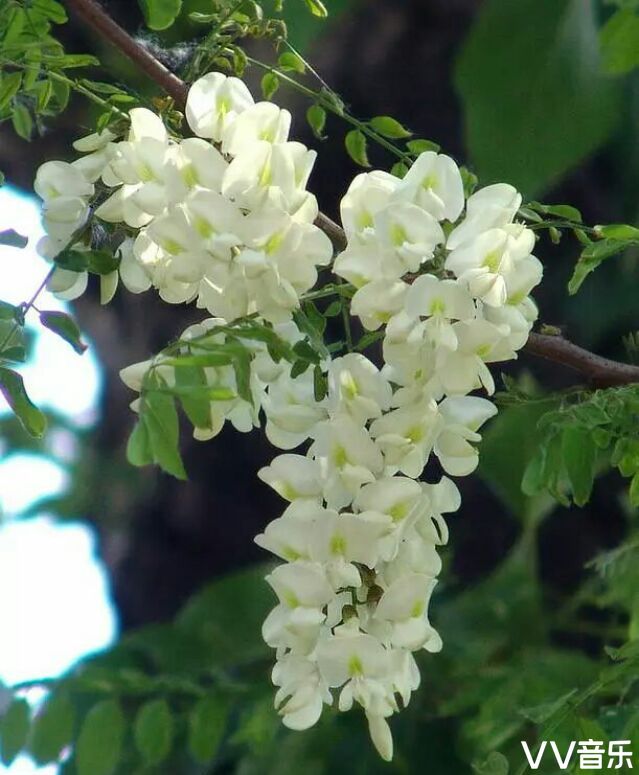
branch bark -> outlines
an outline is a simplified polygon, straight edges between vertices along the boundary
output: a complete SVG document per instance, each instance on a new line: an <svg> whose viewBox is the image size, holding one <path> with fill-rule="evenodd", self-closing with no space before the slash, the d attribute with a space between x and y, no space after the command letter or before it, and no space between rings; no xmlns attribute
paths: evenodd
<svg viewBox="0 0 639 775"><path fill-rule="evenodd" d="M173 98L178 107L184 108L189 86L169 70L112 19L96 0L66 0L66 4L98 35L105 38L125 55L153 80L167 94ZM523 350L527 353L551 361L580 373L595 387L607 387L639 383L639 366L619 362L601 357L574 344L560 336L554 336L531 333ZM347 244L343 228L320 212L316 223L329 237L337 250L343 250Z"/></svg>
<svg viewBox="0 0 639 775"><path fill-rule="evenodd" d="M115 22L96 0L66 0L66 5L98 36L107 40L134 63L183 109L189 86L169 70L144 47Z"/></svg>

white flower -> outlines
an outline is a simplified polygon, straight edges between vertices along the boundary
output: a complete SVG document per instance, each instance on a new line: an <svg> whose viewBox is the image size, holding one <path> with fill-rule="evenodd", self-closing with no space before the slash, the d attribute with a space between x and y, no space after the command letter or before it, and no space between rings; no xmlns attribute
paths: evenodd
<svg viewBox="0 0 639 775"><path fill-rule="evenodd" d="M447 249L453 250L487 230L494 228L503 227L512 222L521 204L522 198L515 188L508 184L495 184L484 187L472 194L466 202L466 217L450 234L447 241Z"/></svg>
<svg viewBox="0 0 639 775"><path fill-rule="evenodd" d="M466 289L456 281L448 279L440 280L432 275L425 274L417 278L406 294L405 309L409 316L429 318L423 329L432 345L447 347L452 350L457 349L457 337L451 321L472 319L475 315L475 306L472 298Z"/></svg>
<svg viewBox="0 0 639 775"><path fill-rule="evenodd" d="M332 697L319 672L316 662L304 657L288 654L276 662L272 674L272 681L279 688L275 696L275 706L285 726L294 730L302 730L313 726L319 718L324 704L332 705Z"/></svg>
<svg viewBox="0 0 639 775"><path fill-rule="evenodd" d="M398 188L400 181L397 177L382 171L374 171L369 173L361 173L354 178L341 202L340 209L342 224L349 242L355 238L364 239L373 234L374 220L374 215L385 207L389 202L393 194Z"/></svg>
<svg viewBox="0 0 639 775"><path fill-rule="evenodd" d="M371 434L384 454L385 466L393 473L400 471L410 477L416 478L421 474L432 449L441 421L435 401L431 399L400 407L391 411L371 424Z"/></svg>
<svg viewBox="0 0 639 775"><path fill-rule="evenodd" d="M359 571L353 563L360 563L370 568L374 567L378 559L380 547L379 539L389 530L389 520L382 515L372 512L361 514L328 512L315 521L312 528L309 546L311 558L322 564L333 586L337 590L343 587L359 587L361 583Z"/></svg>
<svg viewBox="0 0 639 775"><path fill-rule="evenodd" d="M399 201L391 203L376 213L373 217L375 236L383 250L387 251L386 255L392 255L397 263L396 270L400 276L408 272L416 272L422 263L432 258L436 247L444 242L444 232L435 218L419 207L408 202Z"/></svg>
<svg viewBox="0 0 639 775"><path fill-rule="evenodd" d="M390 762L393 757L393 741L390 728L384 716L367 713L366 716L371 739L376 749L384 761Z"/></svg>
<svg viewBox="0 0 639 775"><path fill-rule="evenodd" d="M143 265L136 257L133 247L133 239L127 238L120 245L117 252L120 256L119 273L123 284L131 293L140 293L144 292L150 288L152 284L151 277Z"/></svg>
<svg viewBox="0 0 639 775"><path fill-rule="evenodd" d="M373 481L382 472L383 460L381 452L371 438L367 430L359 425L349 415L338 415L319 424L315 432L315 440L309 451L310 455L316 457L322 468L324 479L324 497L330 508L339 508L345 506L351 502L363 484Z"/></svg>
<svg viewBox="0 0 639 775"><path fill-rule="evenodd" d="M497 413L497 407L486 399L473 396L454 396L445 399L439 406L439 412L445 423L434 444L434 451L446 472L453 476L466 476L477 468L479 458L477 449L471 445L480 441L482 437L476 432L488 419Z"/></svg>
<svg viewBox="0 0 639 775"><path fill-rule="evenodd" d="M283 210L306 222L312 222L317 215L317 204L314 196L305 190L306 185L316 158L316 152L297 142L279 143L275 145L263 140L254 143L233 159L225 173L222 186L222 191L224 195L233 199L238 205L250 209L258 209L270 205Z"/></svg>
<svg viewBox="0 0 639 775"><path fill-rule="evenodd" d="M480 319L470 322L458 322L453 324L454 333L457 340L457 347L454 351L441 347L437 352L437 377L447 394L464 395L477 388L484 387L489 394L494 393L494 380L486 364L512 358L512 353L508 347L504 348L504 341L509 332L485 320Z"/></svg>
<svg viewBox="0 0 639 775"><path fill-rule="evenodd" d="M172 149L171 158L172 162L167 169L167 179L168 197L171 202L182 202L190 190L205 189L219 193L221 189L223 176L226 171L228 164L219 151L209 143L199 138L189 138L180 142L178 146Z"/></svg>
<svg viewBox="0 0 639 775"><path fill-rule="evenodd" d="M390 407L392 392L390 384L373 363L362 354L350 353L332 361L328 369L329 401L332 409L342 408L357 422L362 424L369 420L380 416Z"/></svg>
<svg viewBox="0 0 639 775"><path fill-rule="evenodd" d="M78 273L58 268L56 268L53 274L47 283L47 289L57 297L63 300L70 301L80 297L86 290L88 283L88 272L82 272Z"/></svg>
<svg viewBox="0 0 639 775"><path fill-rule="evenodd" d="M265 641L274 648L282 649L292 649L297 653L308 654L314 649L325 615L322 610L333 597L334 593L321 564L305 561L297 561L279 566L266 576L266 580L275 592L280 602L271 612L263 624L262 633Z"/></svg>
<svg viewBox="0 0 639 775"><path fill-rule="evenodd" d="M37 171L34 186L35 193L47 203L60 198L81 198L93 196L94 187L78 169L71 164L61 161L49 161L41 165Z"/></svg>
<svg viewBox="0 0 639 775"><path fill-rule="evenodd" d="M336 512L329 511L311 502L297 500L293 502L281 517L270 522L261 534L258 534L254 540L258 545L285 560L291 562L302 559L310 561L310 547L312 529L316 522L332 517Z"/></svg>
<svg viewBox="0 0 639 775"><path fill-rule="evenodd" d="M506 277L517 270L518 263L529 257L534 245L535 237L532 231L518 225L511 225L503 228L489 229L450 253L445 264L446 268L454 273L461 281L466 283L472 295L480 299L490 306L495 307L503 306L507 299L507 290Z"/></svg>
<svg viewBox="0 0 639 775"><path fill-rule="evenodd" d="M405 477L395 476L393 477L384 477L362 487L354 501L355 508L365 512L376 511L387 516L395 523L400 523L423 504L423 493L420 484L413 479Z"/></svg>
<svg viewBox="0 0 639 775"><path fill-rule="evenodd" d="M245 110L232 122L228 125L223 134L222 145L223 152L233 156L241 155L261 141L273 144L285 143L288 139L291 121L291 113L270 102L264 101L252 105Z"/></svg>
<svg viewBox="0 0 639 775"><path fill-rule="evenodd" d="M453 160L448 156L430 151L426 151L419 156L409 170L401 183L399 196L407 199L417 205L439 221L446 220L453 222L457 220L462 211L464 204L463 183L459 169Z"/></svg>
<svg viewBox="0 0 639 775"><path fill-rule="evenodd" d="M284 373L269 385L267 395L262 403L267 420L265 430L268 440L275 446L282 449L291 449L300 445L310 436L313 428L327 416L325 407L315 400L312 369L292 380L289 374Z"/></svg>
<svg viewBox="0 0 639 775"><path fill-rule="evenodd" d="M189 125L195 134L201 137L220 142L225 132L238 116L253 105L253 98L243 81L234 77L228 77L218 72L211 72L196 80L192 85L188 92L185 114Z"/></svg>
<svg viewBox="0 0 639 775"><path fill-rule="evenodd" d="M378 290L385 284L391 284L391 281L397 280L400 274L388 271L393 264L392 259L384 252L379 244L372 242L362 245L354 242L336 257L333 270L336 275L345 279L359 289L365 288L367 284L376 282L376 286Z"/></svg>
<svg viewBox="0 0 639 775"><path fill-rule="evenodd" d="M360 318L363 326L370 331L376 330L386 323L402 309L408 285L400 280L390 282L386 280L375 280L359 288L351 299L351 314Z"/></svg>
<svg viewBox="0 0 639 775"><path fill-rule="evenodd" d="M441 650L442 644L440 637L430 625L427 614L430 597L436 583L430 575L412 573L399 578L385 591L378 604L375 613L376 618L390 625L389 630L389 644L396 648L404 648L412 651L424 648L429 651L436 652Z"/></svg>
<svg viewBox="0 0 639 775"><path fill-rule="evenodd" d="M388 654L385 648L372 636L360 633L327 638L318 645L318 662L323 678L331 688L341 687L348 682L364 684L369 680L375 681L385 678L388 674L390 668Z"/></svg>
<svg viewBox="0 0 639 775"><path fill-rule="evenodd" d="M284 454L275 458L269 466L264 467L258 471L258 477L274 489L284 499L291 501L301 498L319 500L322 492L322 484L320 467L314 460L300 455Z"/></svg>

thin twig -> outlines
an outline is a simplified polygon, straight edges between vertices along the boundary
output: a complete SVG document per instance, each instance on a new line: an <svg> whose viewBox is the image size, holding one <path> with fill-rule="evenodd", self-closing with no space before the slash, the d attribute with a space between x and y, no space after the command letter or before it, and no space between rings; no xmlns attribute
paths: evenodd
<svg viewBox="0 0 639 775"><path fill-rule="evenodd" d="M45 288L48 282L52 276L56 268L55 265L49 269L47 274L38 287L32 296L28 301L21 305L22 316L24 316L35 304L40 294ZM0 344L0 353L2 353L10 342L13 337L21 327L20 323L16 321Z"/></svg>

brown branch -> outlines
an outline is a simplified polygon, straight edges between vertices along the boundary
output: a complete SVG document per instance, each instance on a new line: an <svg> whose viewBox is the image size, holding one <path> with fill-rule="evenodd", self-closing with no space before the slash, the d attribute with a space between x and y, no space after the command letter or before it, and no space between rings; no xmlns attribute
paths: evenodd
<svg viewBox="0 0 639 775"><path fill-rule="evenodd" d="M178 107L184 107L189 86L170 71L114 21L95 0L66 0L66 4L92 29L101 37L105 38L136 64L167 94L173 98ZM530 354L556 363L579 372L595 387L607 387L628 384L639 383L639 367L603 358L580 347L561 337L531 333L523 350ZM346 246L346 237L342 228L328 217L320 213L316 221L317 225L328 235L336 249L341 252Z"/></svg>
<svg viewBox="0 0 639 775"><path fill-rule="evenodd" d="M174 99L175 103L182 109L185 105L188 87L183 81L170 71L145 48L115 22L96 0L66 0L66 5L90 28L100 37L106 39L117 48L155 82L159 85L164 92Z"/></svg>
<svg viewBox="0 0 639 775"><path fill-rule="evenodd" d="M583 374L594 387L608 387L628 384L639 383L639 366L615 361L599 356L567 340L560 336L531 333L524 348L525 352L560 364Z"/></svg>

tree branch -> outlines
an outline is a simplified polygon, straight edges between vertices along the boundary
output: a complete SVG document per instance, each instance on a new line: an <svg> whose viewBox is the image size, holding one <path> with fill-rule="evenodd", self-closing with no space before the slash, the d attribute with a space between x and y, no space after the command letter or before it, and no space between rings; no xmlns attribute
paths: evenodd
<svg viewBox="0 0 639 775"><path fill-rule="evenodd" d="M635 383L639 383L639 366L615 361L599 356L567 340L560 336L531 333L524 348L525 352L560 364L583 374L594 387L608 387Z"/></svg>
<svg viewBox="0 0 639 775"><path fill-rule="evenodd" d="M66 0L66 4L98 35L108 40L152 79L167 94L172 97L178 107L184 108L188 91L188 85L165 67L145 48L116 23L95 0ZM626 384L639 383L639 367L603 358L580 347L561 337L531 333L523 350L530 354L556 363L579 372L595 387L608 387ZM338 252L343 250L347 243L343 229L328 217L320 213L316 221L317 225L327 234Z"/></svg>
<svg viewBox="0 0 639 775"><path fill-rule="evenodd" d="M66 0L66 5L77 14L80 19L100 37L106 39L117 48L155 82L159 85L164 92L174 99L175 103L180 107L184 107L188 90L188 85L170 71L144 47L115 22L96 0Z"/></svg>

